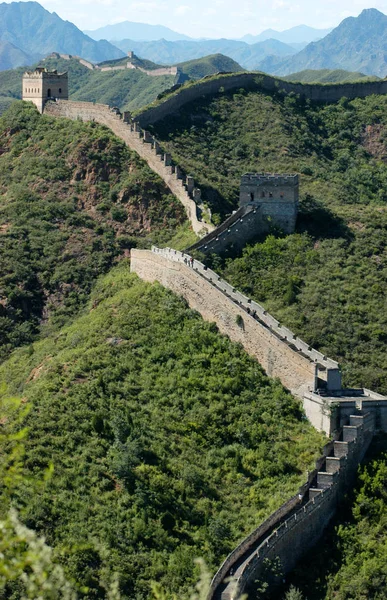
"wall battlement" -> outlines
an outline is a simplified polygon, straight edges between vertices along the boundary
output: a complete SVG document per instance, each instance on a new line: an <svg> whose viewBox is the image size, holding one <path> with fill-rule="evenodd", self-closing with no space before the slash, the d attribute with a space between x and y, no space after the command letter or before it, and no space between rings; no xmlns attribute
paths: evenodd
<svg viewBox="0 0 387 600"><path fill-rule="evenodd" d="M299 183L299 178L298 174L291 174L293 175L283 174L259 173L247 173L242 175L241 182L242 185L251 184L258 186L283 186L281 185L297 186Z"/></svg>
<svg viewBox="0 0 387 600"><path fill-rule="evenodd" d="M143 130L137 122L131 122L129 112L122 115L119 110L112 109L107 105L84 102L60 101L47 103L44 108L44 113L56 117L64 117L76 120L80 119L84 121L95 121L110 128L117 136L124 140L128 147L135 151L148 163L149 167L161 177L174 195L179 199L185 208L187 216L195 233L201 236L213 230L214 226L201 219L204 209L201 200L201 192L195 187L193 178L184 174L181 168L173 163L169 154L162 152L159 143L149 132Z"/></svg>

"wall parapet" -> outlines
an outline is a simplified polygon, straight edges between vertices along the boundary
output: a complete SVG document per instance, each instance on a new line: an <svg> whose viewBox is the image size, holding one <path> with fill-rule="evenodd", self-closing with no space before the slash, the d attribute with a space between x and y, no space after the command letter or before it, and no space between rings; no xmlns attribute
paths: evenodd
<svg viewBox="0 0 387 600"><path fill-rule="evenodd" d="M167 259L185 264L190 263L195 271L225 295L232 301L238 304L245 310L247 314L254 314L254 317L260 321L280 339L297 352L303 355L311 362L315 363L325 369L339 370L339 366L337 362L329 358L311 347L297 336L289 329L283 325L266 311L263 306L252 300L234 288L214 272L199 261L192 258L189 254L169 248L162 249L152 246L152 252L162 256Z"/></svg>
<svg viewBox="0 0 387 600"><path fill-rule="evenodd" d="M107 105L88 102L77 102L64 100L46 102L44 113L56 117L64 117L72 119L80 119L84 121L95 121L108 127L142 158L148 163L149 167L161 177L174 195L178 198L185 208L187 216L195 233L201 235L213 230L214 226L203 221L201 217L204 212L204 206L195 202L195 197L199 198L200 194L194 195L194 190L189 191L187 182L190 177L185 175L180 167L172 163L170 155L163 153L157 140L148 132L143 130L138 123L131 122L127 114L122 115L118 109L112 109Z"/></svg>
<svg viewBox="0 0 387 600"><path fill-rule="evenodd" d="M317 102L336 102L345 97L349 99L362 98L375 94L382 95L387 94L387 81L365 82L337 84L310 84L294 83L259 72L243 73L211 77L193 85L184 86L175 94L165 98L163 103L147 107L136 115L136 120L145 127L179 111L186 104L205 96L221 93L240 88L251 89L259 89L272 93L278 92L287 94L292 93Z"/></svg>

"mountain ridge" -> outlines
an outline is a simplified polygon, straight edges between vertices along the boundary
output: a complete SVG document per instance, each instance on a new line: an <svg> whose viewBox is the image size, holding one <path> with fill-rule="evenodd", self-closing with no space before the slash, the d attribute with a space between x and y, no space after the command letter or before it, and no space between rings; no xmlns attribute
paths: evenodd
<svg viewBox="0 0 387 600"><path fill-rule="evenodd" d="M287 44L300 43L309 43L322 38L332 31L332 28L324 29L319 29L303 25L299 25L283 31L279 31L272 29L265 30L257 35L248 34L239 39L248 43L254 43L267 40L268 39L275 39Z"/></svg>
<svg viewBox="0 0 387 600"><path fill-rule="evenodd" d="M22 2L0 3L0 41L10 43L26 55L30 63L54 51L64 53L83 56L85 59L97 62L111 58L119 58L125 54L106 40L98 41L93 40L84 34L71 22L62 20L55 12L51 13L35 1ZM17 62L12 66L20 66Z"/></svg>
<svg viewBox="0 0 387 600"><path fill-rule="evenodd" d="M124 52L131 50L143 58L167 65L184 62L215 54L223 54L240 64L245 69L254 70L265 56L277 53L284 56L296 54L297 50L292 47L277 40L268 40L254 44L222 38L218 40L194 41L186 41L182 40L174 42L163 40L148 42L137 42L133 40L122 40L116 42L116 46Z"/></svg>
<svg viewBox="0 0 387 600"><path fill-rule="evenodd" d="M349 17L345 19L331 32L321 40L311 43L290 59L273 56L266 57L259 65L259 69L274 75L285 76L293 72L309 69L343 69L351 71L363 72L367 75L375 75L382 77L387 76L387 16L376 9L364 9L358 17Z"/></svg>

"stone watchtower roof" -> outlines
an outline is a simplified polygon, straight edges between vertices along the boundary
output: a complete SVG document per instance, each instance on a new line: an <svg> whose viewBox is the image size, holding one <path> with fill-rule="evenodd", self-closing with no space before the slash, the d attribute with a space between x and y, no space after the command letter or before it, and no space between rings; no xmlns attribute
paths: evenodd
<svg viewBox="0 0 387 600"><path fill-rule="evenodd" d="M241 180L241 184L252 183L257 186L264 185L284 185L297 186L299 183L299 178L298 174L281 174L259 173L247 173L242 176Z"/></svg>
<svg viewBox="0 0 387 600"><path fill-rule="evenodd" d="M26 71L23 76L23 78L37 78L41 79L53 77L54 76L60 78L65 78L69 77L67 72L59 73L55 70L50 71L43 67L38 67L33 71Z"/></svg>

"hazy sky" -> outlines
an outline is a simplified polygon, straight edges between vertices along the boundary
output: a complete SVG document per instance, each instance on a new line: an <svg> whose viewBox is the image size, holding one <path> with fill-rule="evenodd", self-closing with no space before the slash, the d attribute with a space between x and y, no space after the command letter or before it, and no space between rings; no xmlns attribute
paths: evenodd
<svg viewBox="0 0 387 600"><path fill-rule="evenodd" d="M51 12L55 11L60 17L71 21L82 29L95 29L101 26L126 20L155 24L161 24L192 37L240 37L247 33L256 34L268 28L283 30L299 24L303 24L320 28L334 27L347 16L356 16L365 8L376 8L387 15L387 1L369 0L37 0Z"/></svg>

